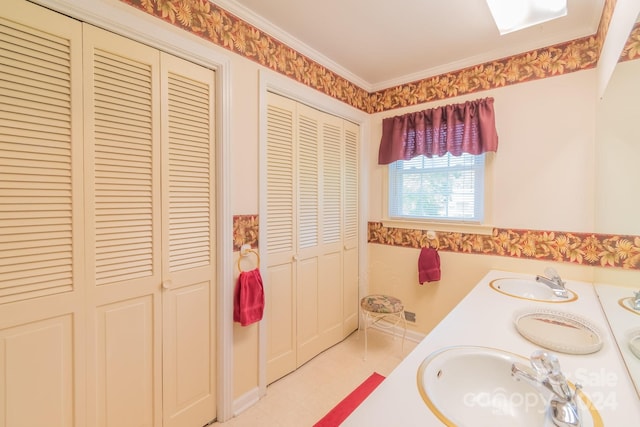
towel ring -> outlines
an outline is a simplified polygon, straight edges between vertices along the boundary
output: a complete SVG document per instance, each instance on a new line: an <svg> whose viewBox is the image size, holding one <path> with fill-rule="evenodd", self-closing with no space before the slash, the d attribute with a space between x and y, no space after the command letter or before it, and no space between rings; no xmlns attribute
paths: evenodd
<svg viewBox="0 0 640 427"><path fill-rule="evenodd" d="M260 267L260 258L259 254L256 250L250 249L248 249L243 252L240 253L240 257L239 257L237 265L240 272L244 271L241 266L241 262L243 257L247 256L249 253L253 253L256 257L256 261L257 265L256 268L259 269Z"/></svg>

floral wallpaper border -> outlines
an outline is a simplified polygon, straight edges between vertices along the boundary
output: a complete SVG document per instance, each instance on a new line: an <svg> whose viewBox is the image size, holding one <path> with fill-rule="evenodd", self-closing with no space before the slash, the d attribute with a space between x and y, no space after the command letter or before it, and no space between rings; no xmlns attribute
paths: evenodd
<svg viewBox="0 0 640 427"><path fill-rule="evenodd" d="M560 75L592 68L596 66L613 13L616 0L605 0L602 16L596 34L570 41L534 50L498 60L492 61L444 74L386 89L370 94L369 105L372 112L379 112L457 96Z"/></svg>
<svg viewBox="0 0 640 427"><path fill-rule="evenodd" d="M493 228L493 235L481 235L469 233L445 232L438 232L437 239L431 240L426 237L427 231L420 230L386 227L381 222L368 222L368 242L372 243L411 248L432 247L441 251L502 256L560 262L568 262L587 266L612 267L627 269L640 269L640 236L566 232Z"/></svg>
<svg viewBox="0 0 640 427"><path fill-rule="evenodd" d="M596 66L611 19L616 0L606 0L598 29L594 35L539 49L390 88L370 93L347 80L207 0L119 0L231 51L368 113L374 113L525 82L592 68ZM640 58L640 25L636 25L623 53L623 60Z"/></svg>
<svg viewBox="0 0 640 427"><path fill-rule="evenodd" d="M253 249L258 248L259 228L258 215L252 214L248 215L233 215L233 251L240 251L241 246L248 243Z"/></svg>
<svg viewBox="0 0 640 427"><path fill-rule="evenodd" d="M640 21L635 24L633 29L626 43L620 58L620 62L625 61L636 59L640 59Z"/></svg>
<svg viewBox="0 0 640 427"><path fill-rule="evenodd" d="M119 0L125 3L142 10L154 16L201 37L213 43L306 85L363 111L368 111L368 92L279 41L216 5L207 0Z"/></svg>
<svg viewBox="0 0 640 427"><path fill-rule="evenodd" d="M368 222L368 243L411 248L434 247L440 251L501 256L559 262L567 262L586 266L605 267L640 270L640 236L612 234L580 233L557 231L494 228L492 235L482 235L470 233L446 232L438 232L436 240L427 239L427 230L386 227L380 222ZM238 252L243 244L249 244L254 248L258 248L259 216L251 213L250 215L235 215L233 219L233 250Z"/></svg>

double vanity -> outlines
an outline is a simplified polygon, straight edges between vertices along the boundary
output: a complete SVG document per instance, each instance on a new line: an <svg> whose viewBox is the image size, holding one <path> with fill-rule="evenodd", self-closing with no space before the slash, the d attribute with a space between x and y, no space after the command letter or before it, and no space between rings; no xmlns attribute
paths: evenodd
<svg viewBox="0 0 640 427"><path fill-rule="evenodd" d="M632 289L573 281L562 282L559 277L535 276L493 270L488 273L433 331L429 333L383 382L344 422L342 426L469 426L473 427L526 426L576 426L587 427L636 425L640 419L640 399L632 378L640 379L640 357L634 354L635 322L640 328L640 315L631 306Z"/></svg>

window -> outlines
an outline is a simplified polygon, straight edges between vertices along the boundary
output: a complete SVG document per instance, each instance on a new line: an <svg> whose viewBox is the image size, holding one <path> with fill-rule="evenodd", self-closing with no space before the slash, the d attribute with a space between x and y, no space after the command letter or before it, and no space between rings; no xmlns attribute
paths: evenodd
<svg viewBox="0 0 640 427"><path fill-rule="evenodd" d="M430 158L421 155L409 160L399 160L389 164L389 217L399 219L424 219L440 221L483 222L484 216L484 182L485 154L475 155L464 153L458 157L447 153L443 156Z"/></svg>

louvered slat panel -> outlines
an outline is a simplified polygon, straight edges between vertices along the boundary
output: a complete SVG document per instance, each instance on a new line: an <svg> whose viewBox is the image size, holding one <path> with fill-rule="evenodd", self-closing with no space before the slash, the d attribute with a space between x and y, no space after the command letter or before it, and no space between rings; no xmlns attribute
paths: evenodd
<svg viewBox="0 0 640 427"><path fill-rule="evenodd" d="M344 142L344 167L345 171L344 176L345 183L344 184L344 239L357 239L358 227L358 159L357 155L358 151L358 139L357 128L352 130L347 122L345 127Z"/></svg>
<svg viewBox="0 0 640 427"><path fill-rule="evenodd" d="M71 113L71 49L69 40L0 19L0 303L15 301L68 291L72 289L72 190Z"/></svg>
<svg viewBox="0 0 640 427"><path fill-rule="evenodd" d="M322 167L323 185L323 206L322 211L323 237L323 243L329 243L340 242L342 238L341 233L341 206L342 202L341 157L341 128L330 123L323 123L323 134L322 138L323 150L323 163Z"/></svg>
<svg viewBox="0 0 640 427"><path fill-rule="evenodd" d="M267 111L267 184L267 249L269 253L274 253L294 250L293 236L294 210L292 197L294 189L293 176L293 112L269 104Z"/></svg>
<svg viewBox="0 0 640 427"><path fill-rule="evenodd" d="M299 229L298 233L299 239L299 249L313 247L318 245L319 236L319 210L318 165L319 161L318 144L319 132L317 119L299 113L298 120L298 191L299 197L298 201Z"/></svg>
<svg viewBox="0 0 640 427"><path fill-rule="evenodd" d="M212 239L210 225L211 187L210 165L211 135L210 87L206 84L171 73L168 74L168 84L169 190L169 271L175 271L209 265L213 262L210 258Z"/></svg>
<svg viewBox="0 0 640 427"><path fill-rule="evenodd" d="M152 245L153 235L152 200L153 181L152 170L152 144L151 67L100 49L95 49L93 58L94 80L94 115L95 131L94 135L95 211L95 277L97 286L149 276L153 273Z"/></svg>

